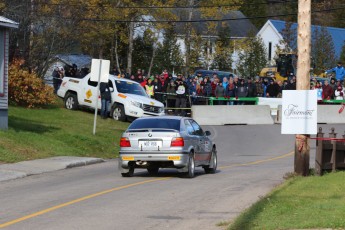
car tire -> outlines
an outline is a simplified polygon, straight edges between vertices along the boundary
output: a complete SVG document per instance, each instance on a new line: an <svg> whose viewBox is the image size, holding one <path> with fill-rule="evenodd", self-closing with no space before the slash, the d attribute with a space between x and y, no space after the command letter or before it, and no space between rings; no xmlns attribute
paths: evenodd
<svg viewBox="0 0 345 230"><path fill-rule="evenodd" d="M194 154L192 153L190 153L189 157L188 168L188 172L184 175L188 178L194 178L195 174L195 167Z"/></svg>
<svg viewBox="0 0 345 230"><path fill-rule="evenodd" d="M64 102L65 108L69 110L77 110L78 108L78 102L77 95L72 93L68 93L65 97Z"/></svg>
<svg viewBox="0 0 345 230"><path fill-rule="evenodd" d="M122 177L132 177L134 174L134 167L130 167L128 172L126 173L121 173Z"/></svg>
<svg viewBox="0 0 345 230"><path fill-rule="evenodd" d="M112 117L114 120L121 121L126 121L126 117L125 112L123 105L116 104L113 106L112 113Z"/></svg>
<svg viewBox="0 0 345 230"><path fill-rule="evenodd" d="M203 167L205 171L206 174L212 174L216 173L217 167L217 154L215 148L214 149L213 147L212 152L210 163L209 165ZM212 168L211 166L212 164Z"/></svg>
<svg viewBox="0 0 345 230"><path fill-rule="evenodd" d="M159 167L148 167L147 170L149 174L153 176L158 175L159 169Z"/></svg>

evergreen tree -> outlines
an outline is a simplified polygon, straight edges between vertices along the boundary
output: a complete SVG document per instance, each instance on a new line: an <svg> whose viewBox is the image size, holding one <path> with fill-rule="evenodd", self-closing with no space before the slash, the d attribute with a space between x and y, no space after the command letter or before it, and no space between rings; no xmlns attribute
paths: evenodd
<svg viewBox="0 0 345 230"><path fill-rule="evenodd" d="M232 51L232 46L230 40L230 28L227 26L220 28L216 44L214 58L213 62L211 67L214 69L224 70L230 70L232 65L232 61L231 57Z"/></svg>
<svg viewBox="0 0 345 230"><path fill-rule="evenodd" d="M321 27L316 29L315 30L312 37L312 57L314 65L314 72L315 74L319 74L323 73L326 69L328 69L336 64L335 51L333 41L331 36L325 27Z"/></svg>
<svg viewBox="0 0 345 230"><path fill-rule="evenodd" d="M246 39L245 38L243 50L239 53L239 61L237 65L238 72L239 72L242 77L253 77L257 75L267 64L267 51L265 46L264 45L262 38L254 36Z"/></svg>
<svg viewBox="0 0 345 230"><path fill-rule="evenodd" d="M176 34L173 27L171 27L166 30L164 34L164 38L162 46L158 51L157 58L153 68L153 72L157 72L158 73L162 72L163 69L167 69L170 72L175 71L173 72L182 73L182 69L184 64L184 61L181 53L179 44L177 43L177 39Z"/></svg>
<svg viewBox="0 0 345 230"><path fill-rule="evenodd" d="M344 64L345 64L345 40L344 43L342 47L341 55L340 56L340 60L339 61Z"/></svg>

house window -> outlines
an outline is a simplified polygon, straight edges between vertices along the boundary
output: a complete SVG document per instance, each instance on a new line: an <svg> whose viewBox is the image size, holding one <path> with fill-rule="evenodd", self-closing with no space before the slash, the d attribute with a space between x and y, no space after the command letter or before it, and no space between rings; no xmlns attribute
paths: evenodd
<svg viewBox="0 0 345 230"><path fill-rule="evenodd" d="M272 57L272 42L269 42L268 51L268 60L271 61Z"/></svg>

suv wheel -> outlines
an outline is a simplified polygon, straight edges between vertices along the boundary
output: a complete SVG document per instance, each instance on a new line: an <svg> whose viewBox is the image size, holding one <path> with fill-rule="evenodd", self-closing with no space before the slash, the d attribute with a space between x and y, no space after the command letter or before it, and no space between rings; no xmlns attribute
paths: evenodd
<svg viewBox="0 0 345 230"><path fill-rule="evenodd" d="M126 117L123 105L119 105L115 104L113 107L112 112L112 118L115 120L122 121L126 121Z"/></svg>
<svg viewBox="0 0 345 230"><path fill-rule="evenodd" d="M64 104L65 104L65 108L71 110L77 110L78 106L78 104L77 95L72 93L68 93L65 97Z"/></svg>

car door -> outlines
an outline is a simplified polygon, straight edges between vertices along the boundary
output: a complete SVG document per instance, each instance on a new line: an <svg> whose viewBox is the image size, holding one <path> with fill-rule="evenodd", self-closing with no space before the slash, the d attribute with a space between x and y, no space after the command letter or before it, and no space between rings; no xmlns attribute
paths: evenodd
<svg viewBox="0 0 345 230"><path fill-rule="evenodd" d="M198 150L195 157L196 162L199 162L196 164L201 165L208 164L209 160L210 160L210 156L209 152L206 151L205 145L207 142L205 134L201 127L198 125L196 121L192 120L190 120L192 126L194 130L194 135L197 139L197 148Z"/></svg>
<svg viewBox="0 0 345 230"><path fill-rule="evenodd" d="M99 100L98 105L98 109L102 108L101 107L101 104L100 99L98 96L97 98L98 92L97 93L98 87L98 82L90 81L90 77L84 89L84 104L93 108L95 108L96 104L96 100L98 99Z"/></svg>
<svg viewBox="0 0 345 230"><path fill-rule="evenodd" d="M195 132L192 125L188 119L185 119L184 122L184 124L187 136L186 135L185 142L185 147L189 149L191 145L195 152L200 151L197 149L198 141L199 141L198 137L194 134Z"/></svg>

